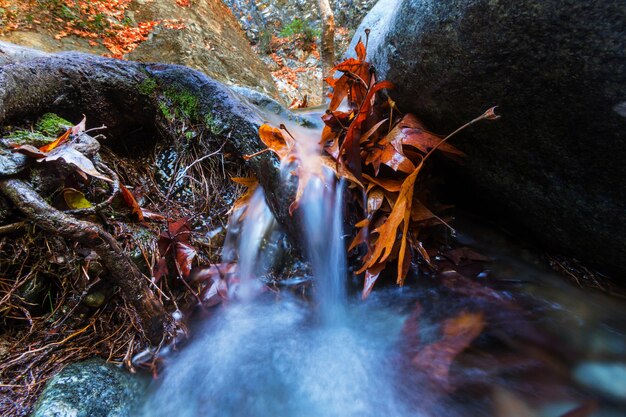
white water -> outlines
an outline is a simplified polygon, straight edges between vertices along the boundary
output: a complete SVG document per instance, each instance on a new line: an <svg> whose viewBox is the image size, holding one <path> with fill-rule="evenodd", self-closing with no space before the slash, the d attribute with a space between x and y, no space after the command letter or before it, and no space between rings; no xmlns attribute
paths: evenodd
<svg viewBox="0 0 626 417"><path fill-rule="evenodd" d="M242 223L231 222L223 255L225 262L238 261L240 284L229 294L237 300L227 304L208 322L194 329L195 339L177 356L171 357L163 375L146 402L143 413L147 416L207 417L212 416L273 417L310 417L417 416L400 398L393 353L405 316L381 307L375 302L350 304L346 294L347 264L343 228L343 187L330 172L322 178L313 177L300 201L303 245L314 276L317 308L284 294L278 302L259 296L260 283L256 278L264 275L271 262L264 248L275 224L260 190L255 193ZM300 164L314 172L322 172L317 156L317 135L309 135L310 141L299 144ZM287 176L293 166L283 168Z"/></svg>

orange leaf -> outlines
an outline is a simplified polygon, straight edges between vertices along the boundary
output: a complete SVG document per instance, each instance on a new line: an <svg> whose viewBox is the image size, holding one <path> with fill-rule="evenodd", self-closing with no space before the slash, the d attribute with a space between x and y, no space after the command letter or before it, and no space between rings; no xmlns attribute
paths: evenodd
<svg viewBox="0 0 626 417"><path fill-rule="evenodd" d="M288 155L293 144L291 139L286 139L280 129L277 129L267 124L262 124L259 129L259 135L264 144L282 160L286 156Z"/></svg>
<svg viewBox="0 0 626 417"><path fill-rule="evenodd" d="M470 345L472 341L480 335L485 325L484 320L483 313L471 313L465 312L456 317L448 319L444 322L442 331L443 335L439 341L425 347L416 354L412 360L412 364L427 374L430 378L448 388L449 386L448 376L450 367L455 358Z"/></svg>
<svg viewBox="0 0 626 417"><path fill-rule="evenodd" d="M230 214L236 211L240 208L247 205L259 184L257 178L253 177L232 177L231 180L236 183L240 184L247 187L246 191L236 200L229 211Z"/></svg>
<svg viewBox="0 0 626 417"><path fill-rule="evenodd" d="M69 137L72 130L71 128L64 133L51 143L50 143L39 148L40 151L45 153L49 152L57 147L63 143L66 142Z"/></svg>
<svg viewBox="0 0 626 417"><path fill-rule="evenodd" d="M357 55L358 60L363 61L365 61L366 57L366 50L365 46L361 40L360 38L355 48L355 51Z"/></svg>
<svg viewBox="0 0 626 417"><path fill-rule="evenodd" d="M122 198L124 202L131 210L131 217L135 220L139 222L143 222L144 218L143 213L132 193L122 184L120 182L120 187Z"/></svg>
<svg viewBox="0 0 626 417"><path fill-rule="evenodd" d="M372 290L381 273L386 267L386 263L377 264L377 265L365 271L364 285L361 298L364 300L368 297Z"/></svg>
<svg viewBox="0 0 626 417"><path fill-rule="evenodd" d="M360 272L370 268L376 264L384 262L392 252L397 240L398 228L403 223L403 229L401 235L401 243L398 261L398 272L397 281L398 285L403 285L404 281L404 277L402 274L404 262L404 257L406 253L406 246L411 210L414 188L417 176L423 165L421 162L415 169L402 183L398 197L394 206L387 220L379 227L373 231L379 234L368 262L361 268Z"/></svg>

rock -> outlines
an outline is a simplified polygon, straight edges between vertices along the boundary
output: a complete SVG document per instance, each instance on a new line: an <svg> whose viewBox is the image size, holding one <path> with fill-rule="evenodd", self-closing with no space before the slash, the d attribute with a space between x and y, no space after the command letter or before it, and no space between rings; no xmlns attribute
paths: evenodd
<svg viewBox="0 0 626 417"><path fill-rule="evenodd" d="M573 373L576 381L581 384L611 399L626 403L626 363L598 362L584 362L576 367Z"/></svg>
<svg viewBox="0 0 626 417"><path fill-rule="evenodd" d="M134 415L133 411L147 386L148 382L147 378L132 374L101 359L92 359L87 361L70 365L66 367L49 381L36 404L32 417L129 417Z"/></svg>
<svg viewBox="0 0 626 417"><path fill-rule="evenodd" d="M269 71L252 50L237 21L221 0L208 0L194 3L192 7L182 7L174 1L152 1L132 0L121 18L125 25L135 26L140 23L150 21L158 21L163 23L156 26L152 33L124 58L145 62L161 62L185 65L198 70L224 83L248 86L275 97L279 96ZM110 55L111 51L104 47L101 41L69 35L59 38L58 33L38 26L36 30L12 30L0 32L0 40L48 52L74 51L94 53L100 55ZM6 60L0 53L0 65ZM44 22L47 18L44 11L36 12L44 14ZM30 17L37 20L37 14Z"/></svg>
<svg viewBox="0 0 626 417"><path fill-rule="evenodd" d="M465 201L480 210L493 206L504 209L496 215L523 231L527 230L549 247L610 268L626 271L626 194L623 180L626 176L626 33L626 8L618 1L581 2L573 0L522 0L514 2L485 0L465 1L404 0L400 1L381 0L364 20L353 41L368 27L372 29L369 45L369 56L381 78L394 82L398 87L392 94L402 110L416 112L433 131L448 133L497 103L500 121L475 126L453 142L468 153L467 165L455 177L465 192Z"/></svg>
<svg viewBox="0 0 626 417"><path fill-rule="evenodd" d="M179 19L186 24L183 30L171 30L161 26L156 29L147 41L141 44L125 58L145 62L163 62L184 65L201 71L217 80L230 85L240 85L254 88L271 96L277 97L277 91L269 71L252 50L238 23L230 11L221 0L209 0L194 3L192 7L180 7L173 1L148 2L142 3L134 1L129 9L143 20Z"/></svg>

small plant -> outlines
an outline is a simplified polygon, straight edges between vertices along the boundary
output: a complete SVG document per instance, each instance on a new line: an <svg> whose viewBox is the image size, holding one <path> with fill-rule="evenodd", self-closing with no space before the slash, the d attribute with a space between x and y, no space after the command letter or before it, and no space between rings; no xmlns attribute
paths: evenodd
<svg viewBox="0 0 626 417"><path fill-rule="evenodd" d="M313 27L308 23L298 18L296 18L284 27L280 32L280 37L296 37L301 38L304 43L308 44L312 43L320 36L321 32L320 30Z"/></svg>

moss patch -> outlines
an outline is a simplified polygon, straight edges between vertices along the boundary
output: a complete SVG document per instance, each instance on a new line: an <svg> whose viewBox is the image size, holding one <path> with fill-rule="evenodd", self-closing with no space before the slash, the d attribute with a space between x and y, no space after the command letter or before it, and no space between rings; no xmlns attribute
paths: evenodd
<svg viewBox="0 0 626 417"><path fill-rule="evenodd" d="M155 91L157 87L157 85L156 81L152 78L145 78L139 86L139 90L141 94L148 96L151 96Z"/></svg>
<svg viewBox="0 0 626 417"><path fill-rule="evenodd" d="M74 125L72 123L64 119L53 113L46 113L38 120L35 126L35 129L45 135L55 137Z"/></svg>

